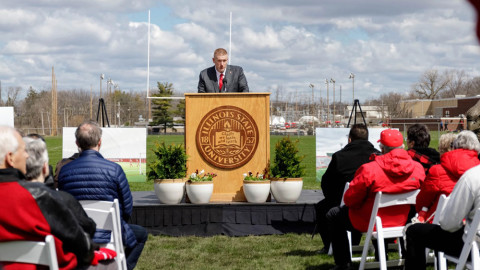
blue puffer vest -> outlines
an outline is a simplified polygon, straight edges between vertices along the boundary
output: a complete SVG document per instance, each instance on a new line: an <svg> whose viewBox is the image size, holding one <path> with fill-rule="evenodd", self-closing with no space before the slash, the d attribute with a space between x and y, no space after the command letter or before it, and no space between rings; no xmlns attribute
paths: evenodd
<svg viewBox="0 0 480 270"><path fill-rule="evenodd" d="M118 197L121 216L122 234L123 243L125 247L132 248L136 243L135 235L127 223L131 215L133 206L133 201L128 182L122 168L117 164L107 160L98 152L94 150L87 150L82 152L78 158L62 167L58 179L58 188L71 194L78 200L97 200L112 201ZM94 242L99 243L106 243L110 241L110 232L102 230L97 230L94 236Z"/></svg>

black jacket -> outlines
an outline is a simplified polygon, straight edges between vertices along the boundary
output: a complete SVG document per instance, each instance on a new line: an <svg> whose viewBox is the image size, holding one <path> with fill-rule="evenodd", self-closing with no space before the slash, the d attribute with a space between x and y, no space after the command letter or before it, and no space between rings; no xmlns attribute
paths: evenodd
<svg viewBox="0 0 480 270"><path fill-rule="evenodd" d="M369 159L372 153L376 153L380 152L368 141L364 140L357 140L348 144L342 149L334 153L326 171L322 178L321 184L322 190L326 200L333 206L337 206L340 205L344 189L346 183L351 181L353 178L357 169L362 165L370 161Z"/></svg>

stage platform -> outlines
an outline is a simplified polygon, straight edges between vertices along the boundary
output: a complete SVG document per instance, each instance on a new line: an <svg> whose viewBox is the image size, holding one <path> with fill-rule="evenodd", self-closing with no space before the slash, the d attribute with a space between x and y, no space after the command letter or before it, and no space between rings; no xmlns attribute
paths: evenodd
<svg viewBox="0 0 480 270"><path fill-rule="evenodd" d="M157 235L181 236L185 235L208 236L218 235L237 236L278 234L291 233L311 233L314 227L315 217L315 204L323 198L322 190L303 190L300 199L295 203L276 203L273 197L271 202L257 204L242 202L214 202L207 204L200 204L182 203L175 205L169 205L161 204L153 191L132 192L134 202L131 223L143 226L152 234Z"/></svg>

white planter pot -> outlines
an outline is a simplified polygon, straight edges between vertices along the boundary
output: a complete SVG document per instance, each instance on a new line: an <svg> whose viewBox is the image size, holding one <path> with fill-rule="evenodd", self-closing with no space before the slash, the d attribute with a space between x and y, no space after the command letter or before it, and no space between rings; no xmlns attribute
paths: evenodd
<svg viewBox="0 0 480 270"><path fill-rule="evenodd" d="M185 179L155 179L154 183L154 187L155 193L160 202L164 204L177 204L181 202L184 196L185 188Z"/></svg>
<svg viewBox="0 0 480 270"><path fill-rule="evenodd" d="M186 185L186 189L188 197L191 203L196 204L209 203L211 196L213 192L213 181L209 181L207 182L187 182Z"/></svg>
<svg viewBox="0 0 480 270"><path fill-rule="evenodd" d="M270 182L271 181L267 180L265 181L244 181L243 184L243 190L246 198L248 202L253 203L265 203L270 193Z"/></svg>
<svg viewBox="0 0 480 270"><path fill-rule="evenodd" d="M277 202L284 203L292 203L297 201L300 196L303 186L303 182L302 178L285 178L281 179L271 179L271 191L274 198Z"/></svg>

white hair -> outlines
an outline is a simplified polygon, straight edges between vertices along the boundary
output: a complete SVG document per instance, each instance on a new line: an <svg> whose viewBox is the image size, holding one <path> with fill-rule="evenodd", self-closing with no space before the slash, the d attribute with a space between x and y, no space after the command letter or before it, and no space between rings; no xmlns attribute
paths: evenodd
<svg viewBox="0 0 480 270"><path fill-rule="evenodd" d="M384 152L385 154L390 152L391 151L395 149L404 149L404 144L401 145L396 147L391 147L384 145L381 143L379 143L379 147L384 150Z"/></svg>
<svg viewBox="0 0 480 270"><path fill-rule="evenodd" d="M4 163L7 153L11 152L13 153L17 151L19 146L19 142L15 136L17 132L14 128L7 126L0 126L0 164Z"/></svg>
<svg viewBox="0 0 480 270"><path fill-rule="evenodd" d="M468 130L464 130L459 133L456 138L453 142L453 148L456 149L463 149L474 150L478 152L480 151L480 143L477 136L472 131Z"/></svg>
<svg viewBox="0 0 480 270"><path fill-rule="evenodd" d="M23 139L26 145L26 151L29 156L26 161L26 170L27 172L25 176L27 180L32 180L37 178L41 175L44 164L48 162L48 153L46 148L46 144L40 139L36 139L29 137L24 137Z"/></svg>

